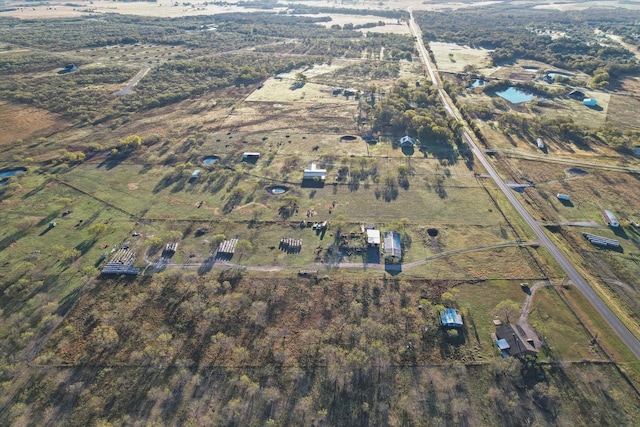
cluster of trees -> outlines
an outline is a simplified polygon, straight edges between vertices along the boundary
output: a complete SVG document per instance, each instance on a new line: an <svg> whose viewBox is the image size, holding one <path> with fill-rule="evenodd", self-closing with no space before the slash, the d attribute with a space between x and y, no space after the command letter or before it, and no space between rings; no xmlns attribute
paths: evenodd
<svg viewBox="0 0 640 427"><path fill-rule="evenodd" d="M417 86L411 86L405 81L400 81L379 101L372 105L363 102L363 110L371 120L373 131L391 135L395 135L408 133L418 137L423 142L434 142L452 145L456 142L459 125L457 121L448 117L440 100L437 91L429 81L421 81Z"/></svg>
<svg viewBox="0 0 640 427"><path fill-rule="evenodd" d="M600 69L616 69L618 75L639 73L640 67L633 53L611 40L597 35L593 29L601 28L605 31L625 33L628 41L637 45L639 40L629 32L631 23L640 19L640 12L620 9L602 9L595 13L591 10L579 11L548 11L532 9L528 6L497 5L489 7L433 13L416 12L416 16L422 28L426 29L425 37L430 40L441 40L460 44L495 49L491 54L493 62L497 65L517 59L530 59L548 63L557 67L578 70L591 74Z"/></svg>

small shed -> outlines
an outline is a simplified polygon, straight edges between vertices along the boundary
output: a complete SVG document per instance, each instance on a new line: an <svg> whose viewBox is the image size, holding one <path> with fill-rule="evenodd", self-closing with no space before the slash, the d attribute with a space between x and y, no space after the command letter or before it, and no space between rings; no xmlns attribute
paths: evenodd
<svg viewBox="0 0 640 427"><path fill-rule="evenodd" d="M585 98L583 101L583 105L591 107L593 107L597 105L597 100L593 98Z"/></svg>
<svg viewBox="0 0 640 427"><path fill-rule="evenodd" d="M315 163L311 163L308 168L303 171L303 180L315 180L317 179L325 182L327 171L328 170L324 169L318 168Z"/></svg>
<svg viewBox="0 0 640 427"><path fill-rule="evenodd" d="M586 97L585 93L581 91L577 90L573 90L567 95L570 97L574 99L581 100L585 99Z"/></svg>
<svg viewBox="0 0 640 427"><path fill-rule="evenodd" d="M539 149L544 149L545 147L544 141L540 138L537 138L536 141L537 145Z"/></svg>
<svg viewBox="0 0 640 427"><path fill-rule="evenodd" d="M415 145L415 140L412 138L408 136L405 136L400 139L400 145L404 147L411 147Z"/></svg>
<svg viewBox="0 0 640 427"><path fill-rule="evenodd" d="M191 180L196 180L200 175L201 170L199 169L195 170L194 170L191 176Z"/></svg>
<svg viewBox="0 0 640 427"><path fill-rule="evenodd" d="M616 217L612 212L608 210L604 210L601 214L604 221L608 226L615 227L619 227L619 222Z"/></svg>
<svg viewBox="0 0 640 427"><path fill-rule="evenodd" d="M73 72L78 70L78 68L76 64L68 64L59 72L62 73L68 73Z"/></svg>
<svg viewBox="0 0 640 427"><path fill-rule="evenodd" d="M256 162L260 157L260 153L258 152L244 152L242 158L243 161L252 162Z"/></svg>
<svg viewBox="0 0 640 427"><path fill-rule="evenodd" d="M395 262L400 262L402 258L401 240L398 232L392 231L388 231L383 233L383 240L384 238L383 248L384 254L386 259Z"/></svg>
<svg viewBox="0 0 640 427"><path fill-rule="evenodd" d="M370 246L379 246L381 242L381 239L380 230L371 229L367 229L366 231L367 239L367 244Z"/></svg>
<svg viewBox="0 0 640 427"><path fill-rule="evenodd" d="M558 192L557 197L559 200L570 201L570 196L565 194L559 193Z"/></svg>
<svg viewBox="0 0 640 427"><path fill-rule="evenodd" d="M443 327L448 328L463 328L463 322L462 317L459 310L452 308L445 308L445 310L441 312L441 322Z"/></svg>

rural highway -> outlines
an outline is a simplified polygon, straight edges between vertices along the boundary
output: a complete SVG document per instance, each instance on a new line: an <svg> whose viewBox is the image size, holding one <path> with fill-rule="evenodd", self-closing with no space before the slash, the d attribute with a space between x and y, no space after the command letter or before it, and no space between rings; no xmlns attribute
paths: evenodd
<svg viewBox="0 0 640 427"><path fill-rule="evenodd" d="M475 156L487 171L514 208L535 234L540 244L546 248L561 267L571 281L584 295L617 334L635 356L640 360L640 341L628 329L598 295L565 255L552 241L537 222L526 209L514 193L501 178L482 150L480 150L468 133L463 131L462 136L467 142ZM433 85L438 89L446 110L449 115L459 120L459 116L454 113L454 107L449 102L441 86L437 70L431 63L430 58L422 40L422 33L415 21L411 8L409 8L410 17L409 26L418 46L419 52L426 66Z"/></svg>

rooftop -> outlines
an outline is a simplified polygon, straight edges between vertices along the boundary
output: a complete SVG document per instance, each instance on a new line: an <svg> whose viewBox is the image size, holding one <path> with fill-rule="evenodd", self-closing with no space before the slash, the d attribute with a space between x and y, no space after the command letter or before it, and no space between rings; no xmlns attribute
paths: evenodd
<svg viewBox="0 0 640 427"><path fill-rule="evenodd" d="M447 308L441 312L441 321L443 327L450 327L459 328L463 327L463 322L462 317L459 310L452 308Z"/></svg>
<svg viewBox="0 0 640 427"><path fill-rule="evenodd" d="M536 356L538 351L529 340L524 331L518 325L506 324L496 328L496 334L497 338L496 343L504 355L517 356L529 355Z"/></svg>

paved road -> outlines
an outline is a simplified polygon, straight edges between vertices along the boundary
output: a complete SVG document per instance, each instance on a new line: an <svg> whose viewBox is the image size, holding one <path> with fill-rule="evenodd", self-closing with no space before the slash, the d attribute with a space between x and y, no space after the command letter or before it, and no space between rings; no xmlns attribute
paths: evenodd
<svg viewBox="0 0 640 427"><path fill-rule="evenodd" d="M514 193L501 178L483 151L479 149L467 132L465 130L462 135L469 145L475 156L480 162L518 213L534 232L541 245L545 247L565 272L571 281L584 295L639 360L640 358L640 342L610 309L581 275L570 261L550 239L539 224L528 212ZM415 22L411 9L409 9L410 17L410 28L416 38L419 50L434 85L439 91L448 113L454 117L458 117L453 111L453 107L449 102L440 85L436 70L432 65L426 49L423 44L421 31Z"/></svg>

